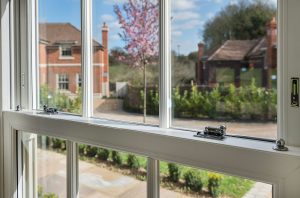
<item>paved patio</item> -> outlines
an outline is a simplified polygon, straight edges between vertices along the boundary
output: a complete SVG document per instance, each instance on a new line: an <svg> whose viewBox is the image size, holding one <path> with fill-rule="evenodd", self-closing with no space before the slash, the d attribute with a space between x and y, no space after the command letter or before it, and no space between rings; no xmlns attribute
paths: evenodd
<svg viewBox="0 0 300 198"><path fill-rule="evenodd" d="M132 177L126 176L122 174L94 164L83 161L79 161L80 187L80 197L85 198L146 198L146 182L138 180ZM42 186L45 193L50 192L54 193L60 197L58 198L66 198L66 156L52 151L38 149L38 185ZM271 185L260 183L256 183L252 189L246 194L244 198L271 198L271 192L272 188ZM160 195L161 193L161 198L186 198L191 197L184 194L161 188Z"/></svg>
<svg viewBox="0 0 300 198"><path fill-rule="evenodd" d="M106 168L98 166L94 164L83 161L79 161L79 169L80 193L80 197L85 198L146 198L146 182L135 179L135 178L123 175L117 172L111 171ZM44 193L52 192L59 196L59 198L66 198L66 155L61 154L50 151L38 149L38 185L43 187ZM168 198L166 197L175 198L189 198L185 195L165 189L161 189L161 197Z"/></svg>

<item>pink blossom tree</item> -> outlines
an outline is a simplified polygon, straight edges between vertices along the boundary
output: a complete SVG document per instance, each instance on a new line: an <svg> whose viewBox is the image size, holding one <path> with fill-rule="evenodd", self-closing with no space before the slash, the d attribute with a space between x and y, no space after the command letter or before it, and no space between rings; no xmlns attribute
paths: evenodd
<svg viewBox="0 0 300 198"><path fill-rule="evenodd" d="M147 83L146 68L148 64L150 64L153 59L158 56L159 32L159 19L158 21L159 13L159 9L158 0L127 0L129 1L123 4L122 9L117 5L114 6L114 11L118 18L119 24L121 25L122 33L119 33L120 37L126 44L124 48L127 52L129 57L127 57L125 61L129 63L132 67L142 69L143 71L144 86L143 101L144 99L143 108L143 112L144 116L143 121L146 122L146 101Z"/></svg>

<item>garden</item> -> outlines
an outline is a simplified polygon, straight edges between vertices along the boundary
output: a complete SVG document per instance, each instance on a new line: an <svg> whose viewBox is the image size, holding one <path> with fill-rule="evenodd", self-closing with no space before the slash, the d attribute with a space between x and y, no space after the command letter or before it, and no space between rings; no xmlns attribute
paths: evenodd
<svg viewBox="0 0 300 198"><path fill-rule="evenodd" d="M191 197L225 197L238 198L243 196L246 192L250 190L254 183L253 181L237 177L230 176L193 168L182 165L160 161L161 187L178 192L179 192ZM79 155L81 160L101 166L104 164L106 168L112 171L116 171L135 178L142 181L146 181L147 169L147 158L140 156L123 152L81 144L79 144L78 148ZM48 150L65 154L66 150L66 142L59 139L47 137L45 144ZM54 197L56 196L50 193L44 195L43 193L42 187L39 187L39 194L41 198ZM39 147L41 149L41 141L38 139Z"/></svg>

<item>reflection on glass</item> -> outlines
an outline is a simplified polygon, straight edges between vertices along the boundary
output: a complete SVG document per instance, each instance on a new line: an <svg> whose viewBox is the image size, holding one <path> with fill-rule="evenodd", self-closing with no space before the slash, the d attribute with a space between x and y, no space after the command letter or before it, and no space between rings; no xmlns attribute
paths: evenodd
<svg viewBox="0 0 300 198"><path fill-rule="evenodd" d="M171 39L172 51L173 121L173 126L182 128L201 129L206 126L212 126L227 125L227 133L248 136L276 139L277 99L277 34L276 5L275 1L253 1L249 0L241 1L202 1L186 0L183 6L182 0L172 0L172 32Z"/></svg>
<svg viewBox="0 0 300 198"><path fill-rule="evenodd" d="M95 0L93 3L93 12L94 64L94 107L93 111L95 117L102 117L111 119L152 124L158 124L158 75L159 71L158 50L158 0L150 1L120 1L120 4L115 1L109 1ZM127 8L127 13L123 7Z"/></svg>
<svg viewBox="0 0 300 198"><path fill-rule="evenodd" d="M267 184L250 180L243 178L222 174L217 173L204 170L192 168L187 166L161 161L160 164L160 172L161 182L160 197L165 198L170 198L168 197L177 198L200 197L224 197L249 198L247 197L272 198L272 185Z"/></svg>
<svg viewBox="0 0 300 198"><path fill-rule="evenodd" d="M66 197L67 190L66 185L67 180L66 177L66 141L56 138L45 136L37 136L37 143L38 146L37 151L37 189L38 197L41 198L51 197L52 198L62 198Z"/></svg>
<svg viewBox="0 0 300 198"><path fill-rule="evenodd" d="M39 32L38 54L39 60L39 80L40 102L40 107L47 105L50 107L56 107L60 111L62 111L80 114L82 110L81 103L82 103L81 84L81 80L79 83L79 76L81 76L81 24L80 19L81 15L80 6L80 0L38 0L39 9L38 24Z"/></svg>
<svg viewBox="0 0 300 198"><path fill-rule="evenodd" d="M115 197L130 198L134 197L139 198L146 197L146 173L147 158L127 153L82 144L79 144L79 182L80 186L79 190L81 198L104 197Z"/></svg>

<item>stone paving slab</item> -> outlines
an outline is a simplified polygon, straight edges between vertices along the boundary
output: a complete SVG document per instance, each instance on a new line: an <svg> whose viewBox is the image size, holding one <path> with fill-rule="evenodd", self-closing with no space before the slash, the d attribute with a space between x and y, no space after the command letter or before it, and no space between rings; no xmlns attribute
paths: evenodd
<svg viewBox="0 0 300 198"><path fill-rule="evenodd" d="M272 198L272 185L259 182L255 183L251 190L244 195L243 198Z"/></svg>

